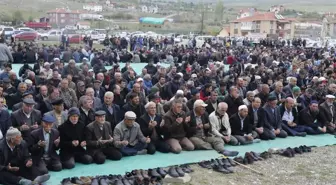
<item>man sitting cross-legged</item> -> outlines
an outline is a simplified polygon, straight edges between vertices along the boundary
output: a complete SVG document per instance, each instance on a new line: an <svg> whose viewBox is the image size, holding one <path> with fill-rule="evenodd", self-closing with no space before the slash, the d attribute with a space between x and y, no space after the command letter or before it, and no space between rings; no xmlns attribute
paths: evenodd
<svg viewBox="0 0 336 185"><path fill-rule="evenodd" d="M301 126L302 125L297 125L298 118L298 114L295 108L293 108L294 106L294 99L289 97L287 99L286 97L285 103L279 106L280 114L282 118L282 127L289 135L294 136L306 136L305 127Z"/></svg>
<svg viewBox="0 0 336 185"><path fill-rule="evenodd" d="M238 154L237 152L230 152L225 150L224 147L224 142L222 138L212 134L212 130L211 125L209 121L209 117L205 110L206 106L209 106L202 101L204 100L196 100L193 107L193 111L191 114L191 119L190 126L188 130L188 135L190 140L194 145L196 149L207 150L215 149L217 151L227 156L234 156Z"/></svg>
<svg viewBox="0 0 336 185"><path fill-rule="evenodd" d="M151 142L150 136L146 137L145 137L141 131L140 126L139 124L135 122L136 118L136 114L131 111L125 112L125 116L124 120L119 123L115 128L114 133L114 143L115 147L119 149L124 156L130 156L138 154L143 154L148 153L146 149L148 145L147 144ZM153 154L154 150L153 152L151 149L150 154Z"/></svg>

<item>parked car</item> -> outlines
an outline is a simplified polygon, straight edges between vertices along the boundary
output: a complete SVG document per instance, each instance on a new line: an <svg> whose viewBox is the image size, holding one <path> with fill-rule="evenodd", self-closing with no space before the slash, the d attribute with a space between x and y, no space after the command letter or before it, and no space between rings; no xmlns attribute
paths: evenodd
<svg viewBox="0 0 336 185"><path fill-rule="evenodd" d="M19 27L21 28L17 28L17 30L24 31L34 31L34 29L27 27Z"/></svg>
<svg viewBox="0 0 336 185"><path fill-rule="evenodd" d="M36 32L28 31L30 32L21 32L15 35L13 35L14 40L17 41L34 41L38 39L39 37L38 33Z"/></svg>
<svg viewBox="0 0 336 185"><path fill-rule="evenodd" d="M3 34L7 37L5 38L11 37L15 29L12 27L0 27L0 34Z"/></svg>
<svg viewBox="0 0 336 185"><path fill-rule="evenodd" d="M62 32L57 30L53 30L49 31L50 32L40 34L41 36L41 40L57 41L60 41L61 40Z"/></svg>
<svg viewBox="0 0 336 185"><path fill-rule="evenodd" d="M69 36L69 43L72 44L78 44L82 42L83 38L81 35L71 35L73 36Z"/></svg>

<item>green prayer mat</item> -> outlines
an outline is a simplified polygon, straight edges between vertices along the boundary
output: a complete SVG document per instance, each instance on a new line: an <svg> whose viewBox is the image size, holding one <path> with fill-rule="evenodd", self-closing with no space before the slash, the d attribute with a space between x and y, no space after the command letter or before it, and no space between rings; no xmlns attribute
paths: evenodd
<svg viewBox="0 0 336 185"><path fill-rule="evenodd" d="M60 172L51 172L51 178L48 184L53 185L60 184L60 182L63 178L79 176L93 176L98 175L119 174L123 174L134 169L144 169L177 165L188 163L195 163L201 161L219 157L220 156L214 149L209 151L199 151L183 152L179 154L173 154L171 153L165 154L157 152L153 155L146 155L126 157L123 158L119 161L114 161L106 160L105 164L99 165L93 164L87 165L79 164L77 163L75 168L70 170L63 170ZM279 148L296 147L301 145L314 146L323 146L336 144L336 140L333 135L327 134L323 135L300 137L289 137L284 139L278 138L271 141L263 141L249 145L241 146L232 146L226 145L225 149L239 151L241 156L245 153L250 151L261 152L268 150L270 148Z"/></svg>

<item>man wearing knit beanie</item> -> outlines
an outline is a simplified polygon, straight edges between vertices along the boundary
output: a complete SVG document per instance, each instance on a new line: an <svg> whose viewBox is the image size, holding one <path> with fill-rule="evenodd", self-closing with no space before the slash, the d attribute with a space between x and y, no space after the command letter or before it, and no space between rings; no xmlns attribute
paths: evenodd
<svg viewBox="0 0 336 185"><path fill-rule="evenodd" d="M6 134L6 139L1 140L0 145L0 160L0 178L0 184L13 184L24 185L41 184L46 182L50 177L50 175L46 174L40 176L36 173L39 170L33 164L30 154L29 154L27 145L23 139L22 141L22 136L20 131L16 128L10 127ZM24 164L20 163L24 162Z"/></svg>

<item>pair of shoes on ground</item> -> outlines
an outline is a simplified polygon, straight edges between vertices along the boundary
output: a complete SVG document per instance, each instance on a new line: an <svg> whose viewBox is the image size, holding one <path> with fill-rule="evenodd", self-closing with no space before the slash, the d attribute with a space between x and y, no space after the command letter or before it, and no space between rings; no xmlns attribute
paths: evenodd
<svg viewBox="0 0 336 185"><path fill-rule="evenodd" d="M251 151L252 152L246 152L244 156L245 157L238 157L234 158L235 161L241 164L252 164L256 161L260 161L268 157L268 156L264 158L261 155L261 154ZM266 155L265 153L264 155Z"/></svg>
<svg viewBox="0 0 336 185"><path fill-rule="evenodd" d="M301 154L309 152L311 152L311 147L305 146L307 145L303 145L298 147L292 148L289 147L281 152L281 155L288 157L295 157L295 154Z"/></svg>
<svg viewBox="0 0 336 185"><path fill-rule="evenodd" d="M66 178L61 181L61 184L64 185L71 185L75 184L80 185L91 185L92 179L94 178L87 177L81 176L83 177L78 177Z"/></svg>
<svg viewBox="0 0 336 185"><path fill-rule="evenodd" d="M168 175L175 178L182 177L186 176L185 175L185 169L184 171L181 167L177 166L173 166L169 168L168 171Z"/></svg>
<svg viewBox="0 0 336 185"><path fill-rule="evenodd" d="M225 173L225 174L232 173L234 172L232 168L230 167L236 166L236 164L232 159L228 158L223 158L221 159L212 159L208 161L203 161L198 163L202 168L211 169L212 169L218 172Z"/></svg>

